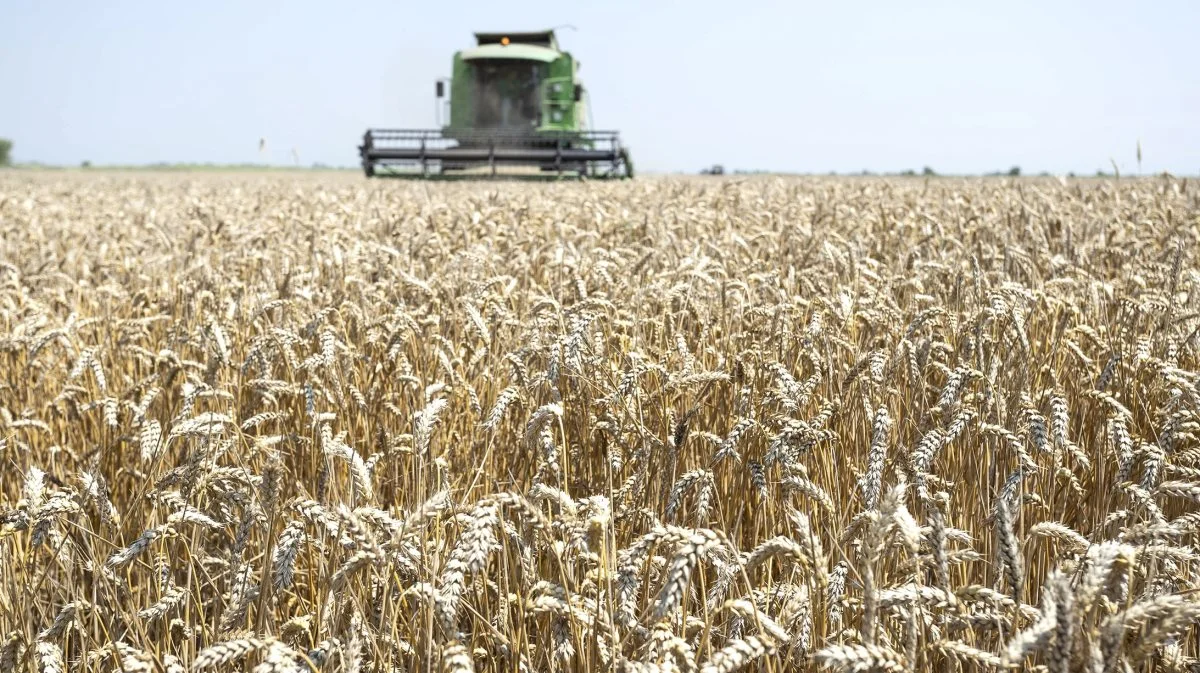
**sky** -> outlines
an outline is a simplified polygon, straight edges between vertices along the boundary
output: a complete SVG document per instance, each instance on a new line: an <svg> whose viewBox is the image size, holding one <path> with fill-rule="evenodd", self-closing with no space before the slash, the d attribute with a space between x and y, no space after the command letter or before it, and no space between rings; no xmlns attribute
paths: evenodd
<svg viewBox="0 0 1200 673"><path fill-rule="evenodd" d="M1090 173L1116 165L1126 174L1137 172L1136 147L1142 144L1142 173L1200 174L1200 78L1195 43L1200 7L1196 0L1124 1L885 2L641 1L543 2L359 0L354 2L207 0L200 2L0 0L0 136L14 140L13 159L66 165L186 162L356 165L358 143L367 127L432 128L435 124L434 80L449 75L453 51L473 46L472 32L533 30L559 26L559 43L582 62L580 74L590 96L594 128L619 130L639 170L693 172L716 163L734 169L820 173L933 169L945 173L979 173L1020 166L1024 172Z"/></svg>

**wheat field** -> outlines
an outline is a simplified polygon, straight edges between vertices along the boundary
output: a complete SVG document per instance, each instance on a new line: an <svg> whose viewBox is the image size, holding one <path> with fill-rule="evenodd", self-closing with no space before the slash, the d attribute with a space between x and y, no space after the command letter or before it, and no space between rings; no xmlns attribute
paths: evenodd
<svg viewBox="0 0 1200 673"><path fill-rule="evenodd" d="M1132 180L800 178L652 178L616 184L426 184L369 182L355 176L8 173L0 182L0 673L119 670L636 672L1037 670L1052 673L1199 669L1197 554L1200 514L1200 189L1170 176Z"/></svg>

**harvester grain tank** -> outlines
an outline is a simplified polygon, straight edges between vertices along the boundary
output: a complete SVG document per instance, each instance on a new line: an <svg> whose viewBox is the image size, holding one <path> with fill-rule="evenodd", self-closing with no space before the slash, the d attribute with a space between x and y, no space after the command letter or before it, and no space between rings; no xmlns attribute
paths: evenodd
<svg viewBox="0 0 1200 673"><path fill-rule="evenodd" d="M440 129L368 129L359 150L366 176L431 177L461 175L496 175L507 169L520 167L540 176L632 177L634 168L627 148L622 146L617 132L590 130L588 96L578 75L579 61L560 48L554 32L475 33L476 46L454 53L451 78L435 82Z"/></svg>

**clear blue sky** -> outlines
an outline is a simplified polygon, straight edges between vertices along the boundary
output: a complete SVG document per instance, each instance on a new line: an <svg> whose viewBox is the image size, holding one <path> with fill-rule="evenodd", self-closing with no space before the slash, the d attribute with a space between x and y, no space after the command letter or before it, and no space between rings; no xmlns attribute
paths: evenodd
<svg viewBox="0 0 1200 673"><path fill-rule="evenodd" d="M183 161L291 163L293 147L304 164L354 165L357 143L367 126L429 127L434 123L433 80L449 74L451 53L472 43L472 31L536 29L569 23L559 40L583 62L580 73L591 94L595 127L619 129L640 170L695 170L715 162L733 168L815 172L933 168L946 172L982 172L1020 165L1025 171L1094 172L1115 159L1123 171L1134 171L1136 142L1143 143L1143 171L1200 172L1200 72L1196 46L1200 1L841 2L690 1L520 2L333 2L0 0L0 136L13 138L16 160L71 164ZM257 151L260 136L269 142L265 158Z"/></svg>

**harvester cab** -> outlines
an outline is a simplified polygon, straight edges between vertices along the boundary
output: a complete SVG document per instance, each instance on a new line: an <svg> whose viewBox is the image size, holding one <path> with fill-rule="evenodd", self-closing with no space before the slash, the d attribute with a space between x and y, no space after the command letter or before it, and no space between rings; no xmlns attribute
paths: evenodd
<svg viewBox="0 0 1200 673"><path fill-rule="evenodd" d="M598 131L588 128L588 99L578 75L579 61L560 48L553 30L537 32L475 33L476 46L454 53L451 77L435 82L439 129L368 129L359 150L365 175L406 177L469 176L494 176L520 169L539 176L579 176L593 178L633 177L633 164L616 131Z"/></svg>

